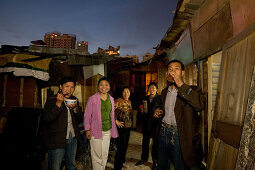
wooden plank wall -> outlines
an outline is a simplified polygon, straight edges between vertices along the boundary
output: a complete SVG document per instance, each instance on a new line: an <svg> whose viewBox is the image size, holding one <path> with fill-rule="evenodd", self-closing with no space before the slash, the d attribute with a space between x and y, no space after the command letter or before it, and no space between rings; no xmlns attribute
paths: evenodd
<svg viewBox="0 0 255 170"><path fill-rule="evenodd" d="M240 132L243 125L248 96L249 88L250 87L252 74L255 62L255 51L254 47L255 43L255 30L246 36L240 35L240 37L237 37L227 44L226 45L223 50L223 59L221 67L221 79L217 97L216 108L216 112L214 116L213 131L213 135L211 139L209 158L208 165L209 169L221 168L226 164L230 166L227 168L233 169L235 166L239 144L240 138ZM222 149L218 146L224 141L224 154L220 154ZM233 127L237 128L235 131ZM226 132L227 129L230 132ZM226 160L223 163L222 160ZM228 154L228 159L226 158Z"/></svg>

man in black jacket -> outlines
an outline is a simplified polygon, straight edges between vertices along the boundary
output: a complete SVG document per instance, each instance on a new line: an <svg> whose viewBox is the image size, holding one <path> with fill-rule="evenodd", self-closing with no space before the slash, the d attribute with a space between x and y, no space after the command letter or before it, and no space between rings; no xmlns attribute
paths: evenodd
<svg viewBox="0 0 255 170"><path fill-rule="evenodd" d="M66 161L66 170L76 170L75 163L75 159L77 147L77 141L80 137L80 134L77 121L78 118L81 119L83 118L83 114L81 108L78 104L78 101L76 97L72 96L75 88L75 80L69 77L65 77L61 79L59 87L59 91L56 96L47 99L47 101L44 107L44 111L43 118L47 125L47 143L49 167L50 170L59 170L64 156ZM68 99L73 99L72 103L67 103Z"/></svg>
<svg viewBox="0 0 255 170"><path fill-rule="evenodd" d="M175 169L179 169L184 170L189 169L195 167L202 169L203 167L201 162L203 158L203 152L201 140L201 135L199 132L199 125L201 118L199 113L204 109L204 105L205 103L203 94L200 88L194 87L188 85L183 82L184 68L183 63L178 60L173 60L168 63L167 68L167 79L170 85L161 91L163 105L163 110L157 109L154 113L154 117L162 117L162 121L160 129L159 138L159 161L158 170L164 170L169 169L170 165L170 161L173 162Z"/></svg>

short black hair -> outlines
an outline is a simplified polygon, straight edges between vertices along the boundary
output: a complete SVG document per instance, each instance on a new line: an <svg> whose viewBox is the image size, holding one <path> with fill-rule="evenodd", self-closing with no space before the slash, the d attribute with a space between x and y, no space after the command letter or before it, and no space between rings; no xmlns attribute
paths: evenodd
<svg viewBox="0 0 255 170"><path fill-rule="evenodd" d="M129 87L128 86L124 86L123 88L122 86L121 94L123 94L124 90L127 89L130 91Z"/></svg>
<svg viewBox="0 0 255 170"><path fill-rule="evenodd" d="M170 60L172 61L168 62L167 67L168 69L168 66L172 63L176 62L181 64L181 69L184 70L184 65L180 60L174 59L175 60Z"/></svg>
<svg viewBox="0 0 255 170"><path fill-rule="evenodd" d="M74 86L76 86L76 82L74 78L66 76L65 76L62 78L61 79L59 83L59 86L64 84L68 82L73 82L74 84Z"/></svg>
<svg viewBox="0 0 255 170"><path fill-rule="evenodd" d="M154 85L158 90L158 86L156 82L150 82L148 86L148 88L152 85Z"/></svg>
<svg viewBox="0 0 255 170"><path fill-rule="evenodd" d="M100 82L104 80L108 82L110 85L109 79L107 77L103 77L101 78L100 78L98 82L98 87L100 83Z"/></svg>

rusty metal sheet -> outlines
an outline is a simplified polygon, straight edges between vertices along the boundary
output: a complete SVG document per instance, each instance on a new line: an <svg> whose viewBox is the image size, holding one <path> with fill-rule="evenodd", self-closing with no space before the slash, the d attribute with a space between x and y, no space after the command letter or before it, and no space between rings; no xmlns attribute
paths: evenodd
<svg viewBox="0 0 255 170"><path fill-rule="evenodd" d="M231 12L233 23L233 29L234 35L236 35L243 31L243 30L255 21L255 1L253 0L247 0L243 1L237 0L231 0L230 3Z"/></svg>
<svg viewBox="0 0 255 170"><path fill-rule="evenodd" d="M194 57L197 58L206 57L220 50L225 43L226 43L228 39L232 37L233 33L231 14L230 7L229 9L229 4L228 4L223 7L221 11L220 11L211 18L208 22L204 23L204 25L194 32L193 32L192 36L193 43Z"/></svg>
<svg viewBox="0 0 255 170"><path fill-rule="evenodd" d="M198 12L196 13L191 21L191 25L193 30L195 31L199 29L199 28L211 18L214 16L217 11L217 6L218 0L206 0L201 6Z"/></svg>

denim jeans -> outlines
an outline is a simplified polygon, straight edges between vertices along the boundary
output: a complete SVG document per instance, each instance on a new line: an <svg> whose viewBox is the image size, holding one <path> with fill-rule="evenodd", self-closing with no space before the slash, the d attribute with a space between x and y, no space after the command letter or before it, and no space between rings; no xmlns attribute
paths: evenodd
<svg viewBox="0 0 255 170"><path fill-rule="evenodd" d="M61 164L64 157L65 155L65 162L66 170L76 170L75 163L76 162L75 159L77 148L77 142L76 138L72 138L70 139L66 139L66 148L62 148L50 150L48 150L49 160L49 170L60 170Z"/></svg>
<svg viewBox="0 0 255 170"><path fill-rule="evenodd" d="M158 155L159 157L158 170L170 170L170 164L171 162L174 164L175 170L184 170L188 169L185 164L182 155L179 140L178 134L177 130L174 130L174 129L161 126L160 128L159 139L159 146Z"/></svg>

